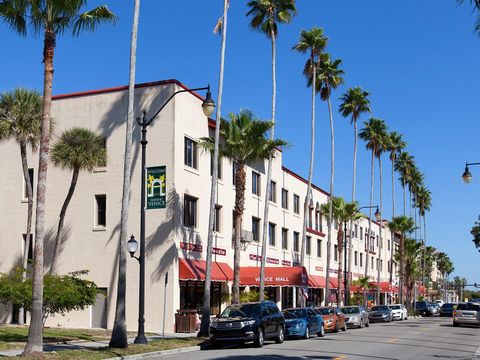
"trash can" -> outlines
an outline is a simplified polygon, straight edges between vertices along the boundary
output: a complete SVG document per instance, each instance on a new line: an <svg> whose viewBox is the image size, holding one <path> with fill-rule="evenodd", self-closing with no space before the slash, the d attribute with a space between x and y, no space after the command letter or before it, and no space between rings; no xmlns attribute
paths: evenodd
<svg viewBox="0 0 480 360"><path fill-rule="evenodd" d="M177 333L194 333L196 330L196 318L197 310L183 309L179 309L175 315L175 325Z"/></svg>

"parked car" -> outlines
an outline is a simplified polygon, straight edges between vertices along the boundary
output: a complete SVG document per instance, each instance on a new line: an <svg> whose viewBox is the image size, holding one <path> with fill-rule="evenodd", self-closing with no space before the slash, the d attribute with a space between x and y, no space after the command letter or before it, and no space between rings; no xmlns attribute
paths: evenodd
<svg viewBox="0 0 480 360"><path fill-rule="evenodd" d="M454 309L456 305L456 303L445 303L441 306L440 311L440 316L451 317L453 316Z"/></svg>
<svg viewBox="0 0 480 360"><path fill-rule="evenodd" d="M364 326L368 327L370 323L368 317L368 313L363 306L344 306L339 309L345 314L345 319L347 328L354 327L363 328Z"/></svg>
<svg viewBox="0 0 480 360"><path fill-rule="evenodd" d="M401 304L392 304L394 305L390 305L389 307L392 311L393 320L407 320L408 314L405 305Z"/></svg>
<svg viewBox="0 0 480 360"><path fill-rule="evenodd" d="M325 331L331 331L336 333L341 329L342 331L346 331L347 327L345 319L345 316L339 308L335 307L320 307L314 309L318 314L322 316L324 323Z"/></svg>
<svg viewBox="0 0 480 360"><path fill-rule="evenodd" d="M436 303L441 307L444 305L444 301L440 299L433 301Z"/></svg>
<svg viewBox="0 0 480 360"><path fill-rule="evenodd" d="M249 342L253 341L257 347L262 347L266 339L273 339L278 343L284 342L285 326L285 321L282 313L274 302L270 301L264 301L262 302L256 302L237 304L233 304L227 307L217 319L210 324L210 338L213 344L229 342Z"/></svg>
<svg viewBox="0 0 480 360"><path fill-rule="evenodd" d="M439 315L440 311L440 307L438 303L428 303L428 305L431 310L432 315Z"/></svg>
<svg viewBox="0 0 480 360"><path fill-rule="evenodd" d="M476 327L480 327L480 304L476 303L469 302L467 303L459 303L456 307L453 312L453 326L459 326L463 324L475 325Z"/></svg>
<svg viewBox="0 0 480 360"><path fill-rule="evenodd" d="M369 312L368 316L371 323L374 322L392 322L393 320L393 314L391 309L386 305L379 305L377 306L373 306Z"/></svg>
<svg viewBox="0 0 480 360"><path fill-rule="evenodd" d="M307 339L310 338L311 334L315 334L322 338L325 334L324 320L317 312L310 308L291 308L282 310L285 320L285 336L290 337L299 337Z"/></svg>
<svg viewBox="0 0 480 360"><path fill-rule="evenodd" d="M430 316L432 315L432 310L433 310L431 306L428 306L428 303L425 301L417 301L418 302L415 302L414 307L416 310L417 315Z"/></svg>

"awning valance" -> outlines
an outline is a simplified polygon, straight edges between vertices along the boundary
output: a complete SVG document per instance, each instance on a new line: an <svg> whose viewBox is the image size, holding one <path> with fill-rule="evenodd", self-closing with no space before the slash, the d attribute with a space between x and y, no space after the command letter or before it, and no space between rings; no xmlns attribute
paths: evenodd
<svg viewBox="0 0 480 360"><path fill-rule="evenodd" d="M305 267L265 267L265 286L308 286L308 276ZM240 267L240 284L246 286L259 286L260 282L260 267Z"/></svg>
<svg viewBox="0 0 480 360"><path fill-rule="evenodd" d="M179 261L179 279L182 280L205 281L206 266L206 262L203 260L188 259L180 258ZM212 262L211 277L213 281L229 281L233 280L233 270L228 264L220 262Z"/></svg>
<svg viewBox="0 0 480 360"><path fill-rule="evenodd" d="M313 288L325 288L326 286L326 281L325 277L318 275L308 275L308 287Z"/></svg>

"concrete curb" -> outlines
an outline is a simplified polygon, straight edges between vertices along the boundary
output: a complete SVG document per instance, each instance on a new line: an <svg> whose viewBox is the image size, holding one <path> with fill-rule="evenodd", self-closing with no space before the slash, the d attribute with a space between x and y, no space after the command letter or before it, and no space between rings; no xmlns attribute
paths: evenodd
<svg viewBox="0 0 480 360"><path fill-rule="evenodd" d="M124 359L132 360L136 360L151 359L160 356L164 356L176 354L181 353L191 352L200 350L200 346L193 346L189 347L186 347L174 349L157 351L153 352L139 354L123 356L120 357L110 358L106 360L126 360Z"/></svg>

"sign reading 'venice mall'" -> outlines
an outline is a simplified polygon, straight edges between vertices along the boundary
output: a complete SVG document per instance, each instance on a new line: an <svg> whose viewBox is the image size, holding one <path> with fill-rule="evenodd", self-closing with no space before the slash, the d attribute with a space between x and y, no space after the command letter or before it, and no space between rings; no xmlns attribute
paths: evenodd
<svg viewBox="0 0 480 360"><path fill-rule="evenodd" d="M146 186L147 190L146 209L157 209L166 207L166 166L157 166L155 167L148 167L146 176L147 182Z"/></svg>

